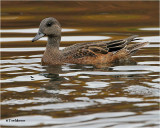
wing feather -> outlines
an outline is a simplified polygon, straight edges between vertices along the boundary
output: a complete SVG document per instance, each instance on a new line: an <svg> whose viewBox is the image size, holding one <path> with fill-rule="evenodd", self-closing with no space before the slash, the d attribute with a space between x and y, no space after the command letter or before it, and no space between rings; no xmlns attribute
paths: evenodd
<svg viewBox="0 0 160 128"><path fill-rule="evenodd" d="M62 50L63 55L67 57L68 56L75 58L82 58L87 56L91 57L95 57L99 54L107 54L109 52L116 52L126 47L129 42L133 40L137 40L133 38L135 38L138 36L131 36L125 39L117 40L107 41L95 42L91 42L81 43L75 44Z"/></svg>

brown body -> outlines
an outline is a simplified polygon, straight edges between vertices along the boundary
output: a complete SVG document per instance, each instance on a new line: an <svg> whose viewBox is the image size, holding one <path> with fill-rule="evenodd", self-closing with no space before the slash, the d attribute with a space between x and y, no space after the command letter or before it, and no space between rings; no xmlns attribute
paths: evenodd
<svg viewBox="0 0 160 128"><path fill-rule="evenodd" d="M40 25L39 31L35 38L31 41L35 41L37 40L45 35L49 36L48 37L48 42L46 48L46 49L42 58L42 65L54 65L67 63L84 64L107 64L128 59L134 53L139 49L149 43L144 43L128 44L132 41L137 40L136 35L128 37L129 38L124 39L108 41L94 42L78 43L74 45L69 46L62 50L59 50L59 48L61 37L61 28L59 22L55 19L50 17L43 20L42 21Z"/></svg>
<svg viewBox="0 0 160 128"><path fill-rule="evenodd" d="M100 64L113 63L129 59L131 55L137 51L140 48L147 44L148 43L142 43L132 44L128 45L128 41L134 40L134 37L136 36L132 36L128 38L123 40L117 40L116 44L115 41L107 41L99 42L85 43L81 43L73 45L68 47L63 50L56 49L53 47L47 47L42 58L42 64L45 65L51 65L67 63L84 64Z"/></svg>

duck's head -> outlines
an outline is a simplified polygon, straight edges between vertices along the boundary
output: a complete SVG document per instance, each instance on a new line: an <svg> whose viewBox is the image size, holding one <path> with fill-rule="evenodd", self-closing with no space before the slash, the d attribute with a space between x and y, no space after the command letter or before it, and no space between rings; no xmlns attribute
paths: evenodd
<svg viewBox="0 0 160 128"><path fill-rule="evenodd" d="M49 17L50 18L46 18L42 20L40 24L38 33L37 34L32 40L32 42L33 42L41 38L46 35L47 36L53 36L54 37L61 36L61 25L60 24L55 18Z"/></svg>

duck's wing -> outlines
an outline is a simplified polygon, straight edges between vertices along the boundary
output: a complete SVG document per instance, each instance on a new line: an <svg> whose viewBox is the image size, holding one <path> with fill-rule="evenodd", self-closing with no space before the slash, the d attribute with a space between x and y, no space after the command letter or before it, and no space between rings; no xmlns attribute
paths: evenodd
<svg viewBox="0 0 160 128"><path fill-rule="evenodd" d="M74 58L80 58L88 56L92 57L96 57L99 54L107 54L109 52L116 52L123 48L125 48L127 44L131 41L136 40L135 38L138 36L135 35L130 37L129 37L125 39L117 40L108 41L94 42L81 43L75 44L66 48L63 50L62 51L63 55L67 57L68 56L72 56Z"/></svg>

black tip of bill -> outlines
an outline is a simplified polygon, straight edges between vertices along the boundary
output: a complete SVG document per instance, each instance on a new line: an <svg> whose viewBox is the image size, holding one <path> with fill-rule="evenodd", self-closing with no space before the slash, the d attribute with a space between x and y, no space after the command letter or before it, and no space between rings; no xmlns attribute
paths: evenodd
<svg viewBox="0 0 160 128"><path fill-rule="evenodd" d="M32 43L33 42L43 37L44 36L46 35L40 32L38 32L36 36L32 39Z"/></svg>

